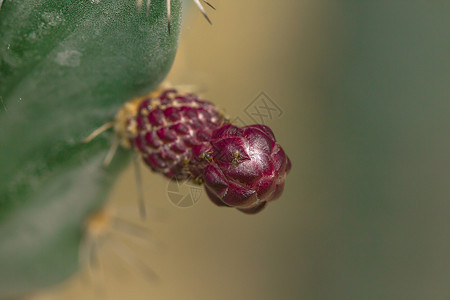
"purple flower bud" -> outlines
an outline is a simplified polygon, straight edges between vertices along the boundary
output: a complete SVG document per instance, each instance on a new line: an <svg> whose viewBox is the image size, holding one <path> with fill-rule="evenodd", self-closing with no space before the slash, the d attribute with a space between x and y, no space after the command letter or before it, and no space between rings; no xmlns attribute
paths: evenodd
<svg viewBox="0 0 450 300"><path fill-rule="evenodd" d="M270 202L280 197L283 191L286 176L291 167L291 163L282 148L276 141L273 133L269 127L262 125L239 127L224 123L221 116L213 104L199 99L194 94L178 94L176 90L165 90L159 97L141 100L136 113L128 120L127 137L132 147L139 152L143 160L153 171L161 173L168 178L191 179L205 184L206 193L212 202L220 206L234 207L245 213L252 214L259 212Z"/></svg>
<svg viewBox="0 0 450 300"><path fill-rule="evenodd" d="M286 176L291 166L290 161L279 144L277 143L273 134L269 127L262 125L253 125L240 128L227 124L214 131L211 138L209 148L204 152L208 152L212 159L210 163L203 171L203 177L208 196L216 205L234 207L246 213L253 214L263 209L268 202L279 198L283 190Z"/></svg>

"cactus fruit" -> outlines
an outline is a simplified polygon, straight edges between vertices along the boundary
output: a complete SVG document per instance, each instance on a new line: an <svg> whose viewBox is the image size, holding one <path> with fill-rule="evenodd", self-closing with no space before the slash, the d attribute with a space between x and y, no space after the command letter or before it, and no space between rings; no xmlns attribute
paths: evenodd
<svg viewBox="0 0 450 300"><path fill-rule="evenodd" d="M269 201L279 198L283 190L285 178L291 167L290 160L277 142L270 128L263 125L252 125L239 128L226 122L212 103L201 100L194 94L180 94L173 88L152 96L140 98L127 103L119 114L117 130L123 145L134 148L153 171L158 172L171 179L191 179L198 183L204 183L207 194L212 202L220 206L234 207L245 213L252 214L261 211Z"/></svg>

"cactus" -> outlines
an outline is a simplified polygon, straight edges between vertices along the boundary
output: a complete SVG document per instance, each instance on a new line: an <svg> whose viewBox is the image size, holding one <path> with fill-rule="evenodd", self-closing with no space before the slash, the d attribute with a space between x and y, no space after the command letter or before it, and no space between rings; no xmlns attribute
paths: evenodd
<svg viewBox="0 0 450 300"><path fill-rule="evenodd" d="M83 223L88 215L102 205L117 174L125 165L129 156L127 151L119 150L111 164L105 169L102 162L111 142L111 135L104 134L87 144L81 142L92 130L112 119L116 112L125 101L155 88L166 77L175 56L180 26L181 0L170 2L171 21L169 33L166 0L154 0L148 10L140 9L135 0L106 1L100 0L30 0L14 1L0 1L0 253L0 299L19 297L62 281L74 273L78 267L78 251L83 232Z"/></svg>

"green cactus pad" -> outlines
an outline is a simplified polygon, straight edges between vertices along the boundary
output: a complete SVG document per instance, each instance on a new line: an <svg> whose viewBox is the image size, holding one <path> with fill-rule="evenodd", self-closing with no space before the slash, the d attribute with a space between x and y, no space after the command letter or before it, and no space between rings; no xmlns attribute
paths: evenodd
<svg viewBox="0 0 450 300"><path fill-rule="evenodd" d="M69 1L49 0L5 0L0 5L0 221L0 298L20 296L62 281L77 270L79 245L82 237L82 225L87 216L102 205L117 174L125 165L129 155L124 149L118 152L109 167L103 169L102 162L111 144L111 133L103 134L87 144L80 142L93 130L114 118L115 113L125 101L154 89L166 76L175 56L181 19L181 1L172 1L172 22L170 35L167 28L166 1L153 1L148 16L144 8L138 11L135 0L108 1L100 0Z"/></svg>

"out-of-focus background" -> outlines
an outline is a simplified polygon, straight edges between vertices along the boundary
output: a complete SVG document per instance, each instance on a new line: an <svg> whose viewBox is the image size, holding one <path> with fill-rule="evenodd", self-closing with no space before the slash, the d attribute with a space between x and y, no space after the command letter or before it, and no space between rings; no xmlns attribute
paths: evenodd
<svg viewBox="0 0 450 300"><path fill-rule="evenodd" d="M347 299L450 299L450 135L450 1L236 1L211 1L218 11L208 11L214 25L210 27L195 8L186 16L177 59L168 80L175 84L194 84L206 99L213 101L241 123L248 124L257 118L271 127L293 164L283 197L256 216L248 216L231 209L215 207L203 193L197 204L190 208L177 208L168 199L168 182L160 176L144 171L144 194L150 204L150 217L145 225L153 232L149 240L155 244L156 250L129 237L116 235L116 239L129 246L133 255L115 253L108 243L99 251L99 269L89 272L85 270L67 283L32 298L36 300L65 299ZM135 205L138 194L131 165L120 179L112 193L109 207L128 220L139 223ZM152 267L160 279L151 281L141 267L143 263ZM254 114L257 108L264 116Z"/></svg>

